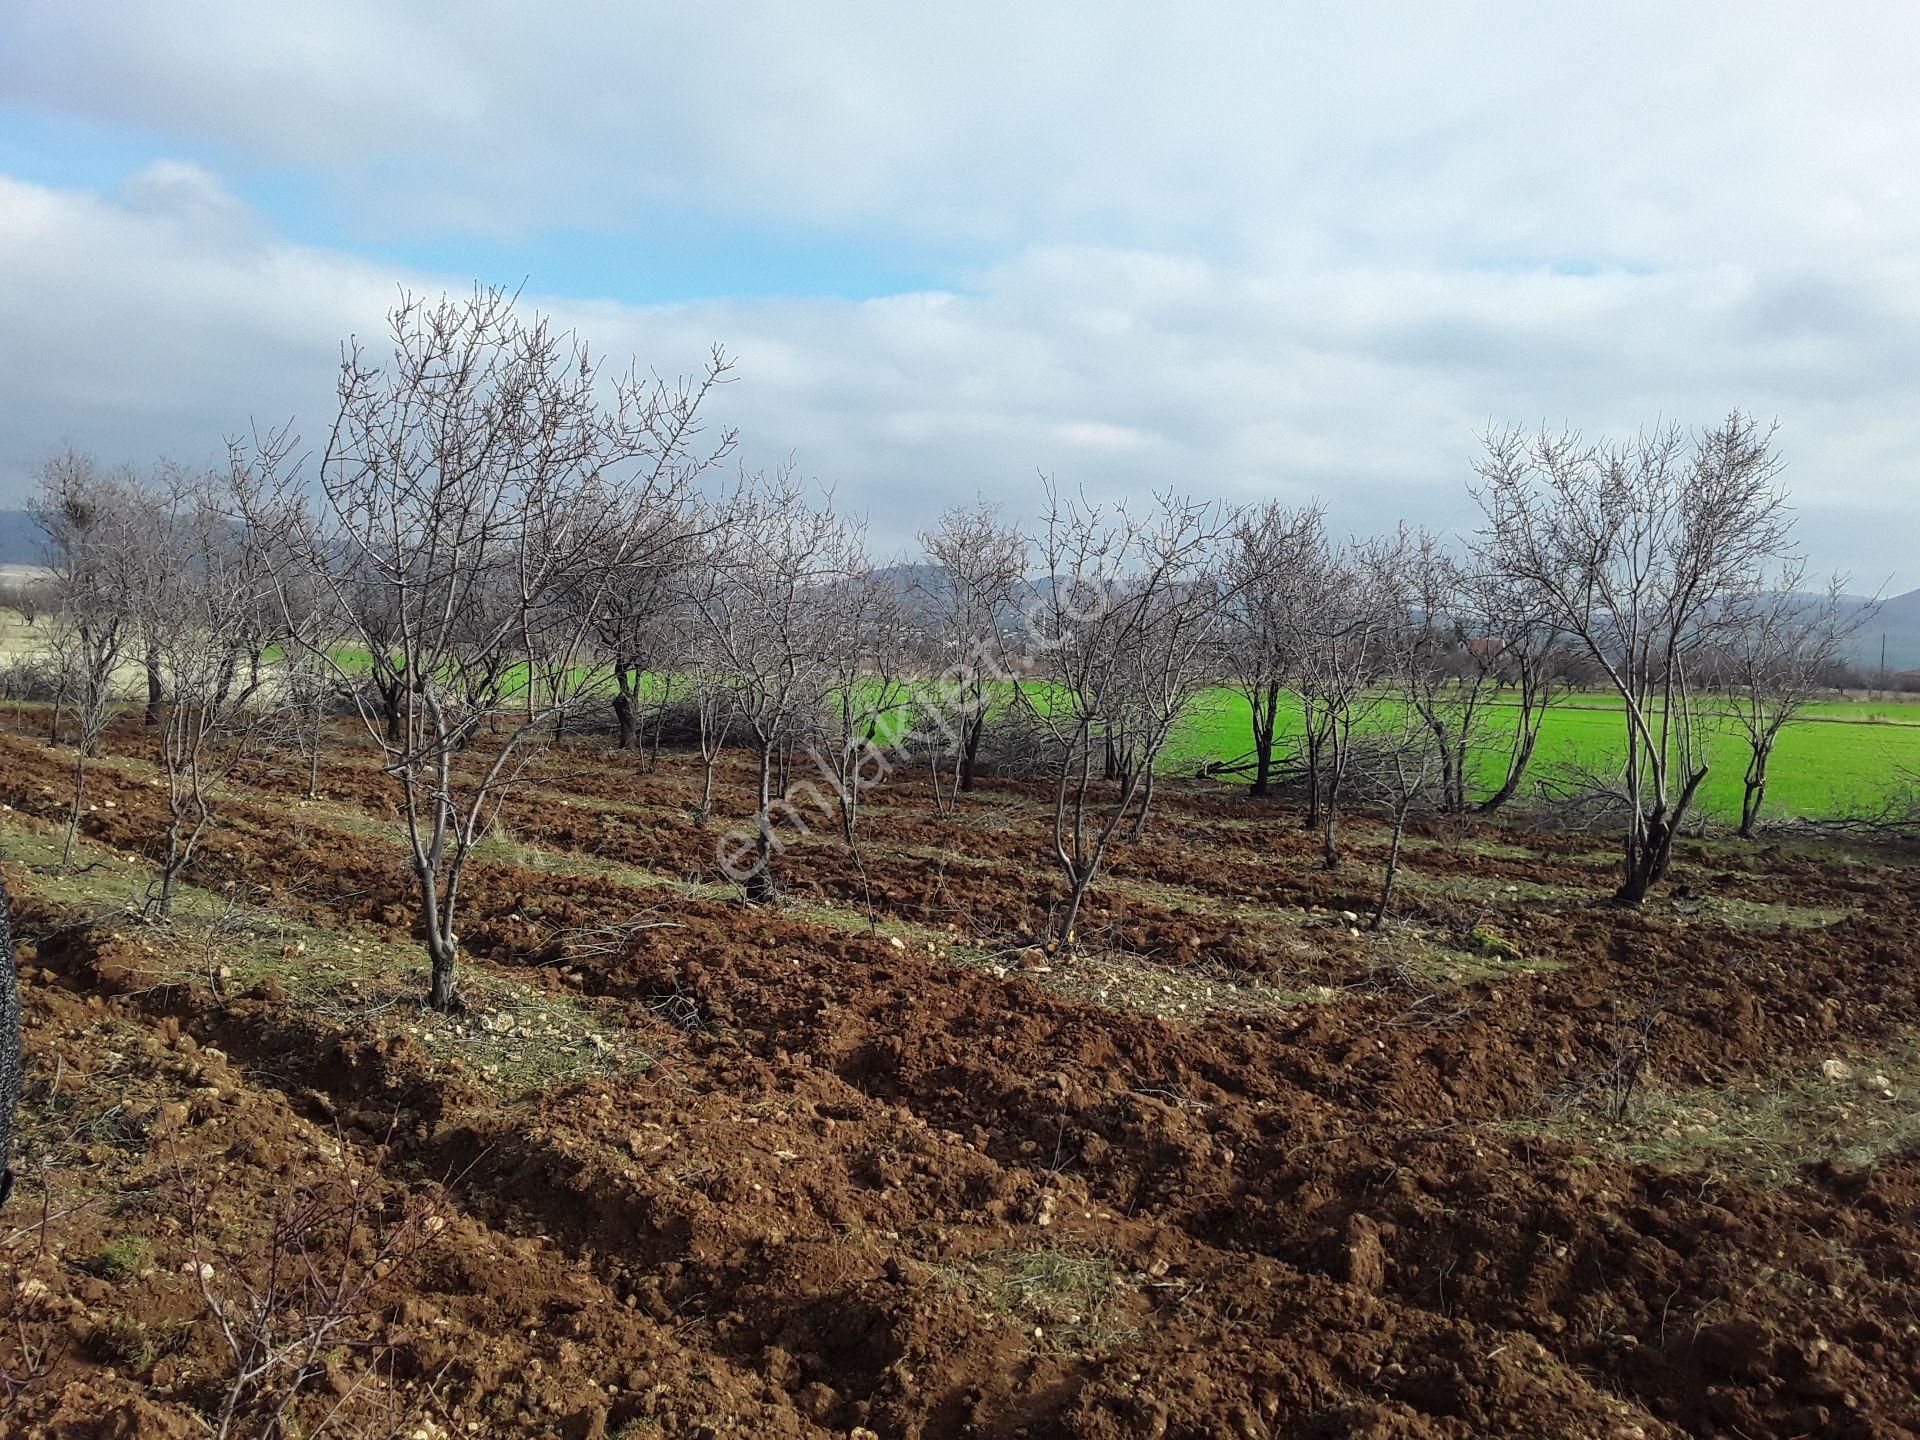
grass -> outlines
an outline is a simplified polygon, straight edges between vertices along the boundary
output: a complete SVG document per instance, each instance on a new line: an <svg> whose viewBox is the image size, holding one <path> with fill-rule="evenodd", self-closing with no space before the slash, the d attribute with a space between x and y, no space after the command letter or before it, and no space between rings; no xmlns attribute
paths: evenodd
<svg viewBox="0 0 1920 1440"><path fill-rule="evenodd" d="M1241 904L1158 883L1129 878L1109 881L1108 889L1148 897L1172 908L1255 921L1282 931L1283 942L1301 954L1311 954L1331 941L1348 948L1363 947L1370 968L1445 987L1520 973L1539 973L1561 968L1553 962L1523 955L1505 940L1462 949L1430 927L1391 923L1378 930L1363 929L1368 917L1360 912ZM1241 983L1227 985L1173 970L1181 985L1200 983L1249 996L1236 1004L1216 1002L1206 1008L1243 1012L1279 1008L1329 998L1323 986L1294 991ZM1590 898L1583 892L1564 891L1556 887L1530 886L1531 895L1495 893L1494 900ZM1476 896L1492 882L1471 880L1458 892L1463 896ZM1453 894L1435 881L1429 887ZM1402 868L1403 880L1415 872Z"/></svg>
<svg viewBox="0 0 1920 1440"><path fill-rule="evenodd" d="M1812 703L1781 735L1772 763L1766 814L1768 818L1828 818L1871 807L1886 797L1892 777L1920 774L1920 701L1839 699ZM1531 777L1537 779L1576 769L1604 773L1616 769L1624 735L1621 703L1616 696L1590 692L1562 696L1549 710L1534 756ZM1208 690L1170 741L1162 764L1175 773L1246 756L1252 745L1250 715L1245 697L1228 686ZM1726 722L1713 729L1708 742L1709 773L1698 802L1706 813L1725 822L1738 817L1746 758L1745 744ZM1482 794L1491 791L1505 771L1507 743L1516 712L1514 705L1499 699L1490 707L1487 740L1475 763L1475 781ZM16 613L0 609L0 656L33 643ZM880 738L883 745L913 724L914 705L904 702L886 717ZM1301 730L1297 705L1283 701L1280 746L1284 753ZM342 649L333 657L347 675L369 668L364 652ZM651 672L638 678L642 704L658 700L665 678ZM513 694L525 681L515 672L508 676L507 691ZM588 689L612 691L596 677Z"/></svg>
<svg viewBox="0 0 1920 1440"><path fill-rule="evenodd" d="M1772 763L1766 813L1775 818L1833 816L1883 799L1891 775L1920 771L1920 702L1834 702L1817 705L1782 734ZM1599 695L1583 694L1565 698L1548 711L1530 773L1536 777L1570 767L1607 770L1620 752L1624 724L1618 702ZM1252 747L1250 716L1244 697L1228 689L1212 690L1170 743L1167 762L1177 769L1245 755ZM1702 791L1702 805L1718 819L1737 819L1746 757L1740 737L1723 727L1715 731L1709 746L1710 773ZM1489 790L1501 775L1515 711L1503 704L1490 712L1489 748L1479 759L1476 780ZM1282 743L1299 732L1298 710L1282 714Z"/></svg>
<svg viewBox="0 0 1920 1440"><path fill-rule="evenodd" d="M967 1266L945 1272L950 1282L973 1293L990 1312L1011 1320L1030 1336L1036 1348L1077 1355L1104 1353L1120 1347L1138 1336L1138 1328L1129 1323L1120 1300L1123 1292L1117 1267L1103 1258L1058 1248L994 1252Z"/></svg>
<svg viewBox="0 0 1920 1440"><path fill-rule="evenodd" d="M19 867L17 890L98 927L132 952L134 987L152 990L203 983L229 996L255 992L268 981L299 1008L344 1026L414 1039L438 1059L468 1069L511 1098L592 1074L627 1073L646 1068L652 1059L606 1025L597 1010L574 996L539 988L471 962L463 965L460 986L467 1012L445 1016L422 1006L425 960L420 948L349 930L308 926L231 892L217 893L186 883L178 888L172 918L164 924L141 922L138 909L154 872L140 861L81 839L72 871L59 868L62 831L11 812L0 816L0 857Z"/></svg>
<svg viewBox="0 0 1920 1440"><path fill-rule="evenodd" d="M1824 1061L1807 1060L1792 1070L1715 1088L1671 1089L1654 1085L1644 1090L1625 1121L1616 1122L1587 1109L1574 1109L1548 1120L1515 1124L1507 1128L1557 1138L1642 1164L1672 1170L1711 1172L1769 1185L1790 1184L1806 1166L1829 1160L1860 1171L1920 1145L1920 1040L1908 1039L1875 1054L1835 1055Z"/></svg>
<svg viewBox="0 0 1920 1440"><path fill-rule="evenodd" d="M1767 806L1771 817L1829 818L1883 799L1890 775L1920 772L1920 700L1842 700L1812 702L1780 738L1772 764ZM1537 778L1568 767L1604 771L1614 766L1623 736L1622 704L1615 695L1580 693L1561 697L1550 710L1535 753L1532 774ZM1171 740L1164 760L1175 771L1247 755L1252 745L1250 715L1245 697L1227 686L1204 692L1197 707ZM1743 740L1723 723L1709 741L1710 772L1700 802L1709 813L1722 820L1738 818L1746 755ZM1490 708L1488 742L1477 763L1475 779L1485 793L1501 779L1516 709L1500 701ZM891 713L883 727L882 744L911 726L914 706L907 702ZM1283 701L1282 748L1301 728L1297 706ZM638 682L643 704L658 699L663 679L650 673ZM337 657L350 674L365 665L364 658L342 651Z"/></svg>
<svg viewBox="0 0 1920 1440"><path fill-rule="evenodd" d="M102 1278L119 1282L135 1280L155 1264L155 1246L147 1236L137 1233L129 1233L110 1240L88 1263L87 1268Z"/></svg>
<svg viewBox="0 0 1920 1440"><path fill-rule="evenodd" d="M1234 920L1273 957L1277 978L1258 979L1191 962L1193 957L1142 954L1097 941L1073 955L1044 955L1016 937L985 938L959 933L955 926L868 915L854 902L790 899L784 908L797 919L850 933L867 935L948 963L1021 978L1085 1003L1190 1022L1213 1016L1252 1017L1338 999L1340 991L1309 982L1331 949L1363 964L1369 975L1390 974L1437 990L1557 968L1545 957L1521 953L1505 942L1463 947L1441 927L1398 923L1356 935L1361 919L1289 905L1265 905L1135 876L1104 879L1100 894L1132 895L1176 912ZM428 1025L413 1032L444 1056L461 1056L483 1073L532 1088L570 1062L545 1053L556 1026L544 1014L521 1014L523 996L504 994L482 998L500 1020L495 1030ZM474 851L476 863L509 865L549 876L605 881L648 897L724 902L737 897L737 888L598 856L526 843L500 826ZM1603 902L1611 887L1598 875L1592 886L1443 873L1410 862L1402 869L1402 894L1469 904L1493 913L1541 907L1587 907ZM1847 911L1724 899L1682 900L1662 894L1650 903L1649 912L1682 925L1698 919L1751 929L1818 929L1843 919ZM296 828L309 821L384 847L397 843L394 823L342 802L293 800L289 808ZM1422 857L1464 844L1494 857L1526 857L1526 849L1494 840L1428 842L1413 836L1409 851ZM399 978L420 965L418 953L399 946L381 993L412 998L414 982ZM43 884L80 887L60 898L71 907L98 900L99 879L47 875ZM250 983L261 971L244 956L230 968L237 984ZM213 903L189 887L181 909L189 917ZM133 875L119 882L123 904L136 898L145 880ZM100 762L136 774L151 769L144 762L117 757ZM654 810L615 802L604 808L603 817ZM917 854L928 847L908 845L875 852ZM324 952L311 968L323 980L329 972ZM356 976L365 968L365 955L355 953L350 968ZM352 988L352 979L334 975L332 989ZM467 987L489 985L481 973ZM563 801L597 810L592 801Z"/></svg>
<svg viewBox="0 0 1920 1440"><path fill-rule="evenodd" d="M40 632L34 627L29 626L21 613L6 607L0 607L0 659L32 653L38 643L37 637Z"/></svg>
<svg viewBox="0 0 1920 1440"><path fill-rule="evenodd" d="M1604 902L1613 890L1611 875L1589 887L1456 874L1431 874L1403 865L1398 885L1409 892L1495 908L1564 908L1590 906ZM1643 915L1684 923L1698 919L1746 930L1812 930L1828 928L1854 913L1847 908L1798 906L1789 902L1762 902L1733 897L1684 898L1664 888L1651 895L1640 909Z"/></svg>
<svg viewBox="0 0 1920 1440"><path fill-rule="evenodd" d="M1814 930L1827 928L1844 920L1853 912L1845 908L1800 906L1785 902L1759 902L1736 898L1710 897L1694 900L1660 896L1652 908L1654 913L1666 912L1684 919L1705 918L1736 929L1761 930Z"/></svg>

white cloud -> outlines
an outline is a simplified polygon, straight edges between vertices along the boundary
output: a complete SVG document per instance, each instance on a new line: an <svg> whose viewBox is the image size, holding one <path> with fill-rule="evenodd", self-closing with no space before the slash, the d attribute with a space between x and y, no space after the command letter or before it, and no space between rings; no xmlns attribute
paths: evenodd
<svg viewBox="0 0 1920 1440"><path fill-rule="evenodd" d="M0 432L0 475L17 482L40 456L66 440L97 450L106 458L147 460L165 452L196 464L216 453L223 435L243 429L254 415L268 423L299 410L318 423L342 337L376 322L393 294L393 278L352 259L285 245L230 199L213 202L194 183L191 203L158 204L153 190L134 184L119 198L53 190L0 177L0 385L8 421Z"/></svg>
<svg viewBox="0 0 1920 1440"><path fill-rule="evenodd" d="M662 203L695 203L725 215L963 242L1105 241L1294 258L1401 254L1696 263L1794 253L1817 241L1839 261L1915 240L1920 216L1909 159L1920 139L1909 83L1920 59L1920 9L1892 0L1816 12L1787 0L1544 6L1521 0L1436 6L1413 0L1313 7L1074 0L1070 3L919 6L833 0L802 6L635 6L623 0L526 5L516 0L343 0L307 7L241 5L221 0L130 0L111 6L16 0L0 16L0 92L26 103L217 142L242 155L328 173L363 224L528 232L553 223L618 221Z"/></svg>
<svg viewBox="0 0 1920 1440"><path fill-rule="evenodd" d="M1153 443L1154 436L1135 427L1100 421L1075 421L1055 426L1052 433L1062 444L1077 450L1099 453L1127 453L1145 449Z"/></svg>
<svg viewBox="0 0 1920 1440"><path fill-rule="evenodd" d="M1364 529L1400 516L1453 527L1471 522L1464 487L1476 431L1492 419L1625 429L1657 414L1704 422L1737 403L1778 417L1816 560L1920 583L1908 552L1917 510L1907 378L1920 372L1920 315L1905 271L1796 279L1723 266L1663 273L1438 272L1401 266L1232 267L1124 250L1042 248L983 273L972 293L909 294L868 301L731 301L662 307L538 300L604 351L671 371L692 369L715 340L737 353L741 378L723 394L718 417L743 425L750 460L773 464L788 454L872 516L880 540L904 545L937 505L982 491L1023 507L1041 470L1102 494L1168 487L1239 498L1326 493L1338 522ZM192 204L154 207L140 186L115 199L0 180L0 389L8 398L0 471L18 478L47 449L70 438L113 458L211 458L223 434L297 413L309 437L324 429L340 339L375 334L398 281L461 288L463 277L402 276L353 256L289 244L213 205L223 223L201 225L207 177L191 177Z"/></svg>
<svg viewBox="0 0 1920 1440"><path fill-rule="evenodd" d="M177 142L228 174L289 176L344 235L539 234L685 213L911 254L958 255L939 289L856 301L777 299L644 308L570 295L553 303L603 348L686 369L717 339L739 352L742 376L723 401L763 461L793 454L903 542L938 501L983 489L1019 502L1040 470L1109 490L1170 486L1236 497L1326 491L1343 523L1467 522L1463 484L1476 430L1492 420L1629 428L1657 415L1704 422L1737 403L1778 419L1816 560L1920 585L1909 551L1920 507L1910 376L1920 372L1920 121L1909 79L1920 66L1920 9L1890 0L1817 13L1792 3L1474 4L905 6L634 7L611 0L533 7L497 0L287 7L136 0L110 7L17 0L0 11L0 100ZM310 435L324 422L339 339L375 329L398 281L463 287L471 276L404 275L345 250L291 244L201 166L159 159L113 191L58 191L0 178L0 495L46 447L69 438L113 456L209 455L224 431L298 410Z"/></svg>

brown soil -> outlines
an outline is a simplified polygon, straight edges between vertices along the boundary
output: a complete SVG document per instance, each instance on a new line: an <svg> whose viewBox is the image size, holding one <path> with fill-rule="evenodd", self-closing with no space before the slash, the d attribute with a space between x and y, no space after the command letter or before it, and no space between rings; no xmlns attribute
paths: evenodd
<svg viewBox="0 0 1920 1440"><path fill-rule="evenodd" d="M31 863L64 813L70 756L18 733L0 735L0 853L17 896L29 1062L19 1189L0 1225L0 1367L18 1384L0 1432L43 1436L200 1435L231 1387L232 1361L208 1304L265 1279L277 1217L299 1200L358 1205L354 1238L321 1224L306 1238L321 1273L365 1280L296 1411L304 1435L553 1436L1900 1436L1920 1434L1919 895L1909 857L1689 841L1668 895L1638 915L1607 906L1604 842L1489 824L1422 833L1387 936L1364 932L1385 837L1359 820L1333 873L1290 813L1219 790L1166 786L1153 822L1096 887L1082 956L1047 955L1031 943L1057 893L1042 790L998 781L941 819L909 775L874 796L859 865L824 826L780 857L788 903L753 910L720 886L713 844L740 809L745 771L730 760L714 824L693 824L697 761L610 754L584 739L551 755L470 875L463 926L473 1011L450 1020L414 1005L409 888L385 779L343 733L309 805L301 766L251 775L190 875L206 919L146 927L114 908L152 857L160 805L137 724L121 724L91 783L83 875L58 877ZM1644 1068L1622 1119L1604 1080L1642 1046Z"/></svg>

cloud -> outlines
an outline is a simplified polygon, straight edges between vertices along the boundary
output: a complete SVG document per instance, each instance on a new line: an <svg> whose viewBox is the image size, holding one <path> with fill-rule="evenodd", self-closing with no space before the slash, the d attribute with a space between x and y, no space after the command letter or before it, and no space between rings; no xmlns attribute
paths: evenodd
<svg viewBox="0 0 1920 1440"><path fill-rule="evenodd" d="M244 429L252 415L268 422L298 411L318 423L342 337L376 322L393 292L393 277L345 256L307 250L274 240L263 224L189 167L155 166L113 198L0 179L0 335L0 392L6 396L8 423L0 432L0 494L52 448L69 440L115 460L148 460L166 452L193 464L212 458L224 435Z"/></svg>
<svg viewBox="0 0 1920 1440"><path fill-rule="evenodd" d="M146 217L169 224L180 232L219 244L269 240L269 232L259 216L223 186L218 177L199 164L162 158L148 164L121 183L116 198L130 216Z"/></svg>
<svg viewBox="0 0 1920 1440"><path fill-rule="evenodd" d="M191 0L97 6L18 0L0 10L0 103L145 143L150 164L81 190L0 178L0 497L48 447L68 438L114 457L211 456L223 432L296 413L311 436L326 422L339 340L376 330L397 285L465 288L450 236L493 236L504 273L607 350L679 371L721 340L742 362L721 406L764 464L792 454L903 544L939 502L985 490L1021 507L1042 471L1107 492L1169 487L1241 497L1326 493L1339 523L1471 523L1463 485L1478 429L1507 420L1625 430L1658 416L1705 423L1737 404L1778 419L1815 561L1920 584L1908 553L1920 513L1909 377L1920 372L1920 123L1908 78L1920 64L1920 9L1870 2L1818 16L1784 0L1681 6L1367 3L1310 10L1219 3L900 6L635 7L604 0L532 8L502 0L342 1L300 9ZM666 306L620 302L653 291L624 274L623 235L752 235L743 263L765 267L783 235L816 253L862 253L937 284L862 298L723 298ZM591 234L597 268L558 275L553 236Z"/></svg>
<svg viewBox="0 0 1920 1440"><path fill-rule="evenodd" d="M1707 422L1737 403L1777 416L1817 562L1853 565L1874 582L1905 565L1916 512L1904 378L1920 371L1920 314L1904 271L1767 279L1727 265L1672 272L1437 271L1403 266L1230 266L1129 249L1038 247L981 272L970 290L903 294L869 300L741 300L652 307L529 296L612 356L685 372L718 340L737 354L741 378L723 394L714 418L743 426L749 462L772 465L789 455L871 517L883 545L905 545L939 505L984 492L1027 510L1040 471L1104 495L1171 487L1235 499L1326 494L1337 522L1362 530L1401 516L1451 528L1472 523L1464 487L1477 431L1491 421L1568 423L1596 431L1628 429L1656 415ZM202 174L160 166L113 197L0 181L0 328L0 383L11 417L0 435L0 476L21 477L45 451L70 438L111 458L211 460L223 435L295 415L310 438L330 420L332 374L345 335L375 336L398 286L464 289L465 276L396 275L386 265L277 238Z"/></svg>
<svg viewBox="0 0 1920 1440"><path fill-rule="evenodd" d="M1788 0L1541 6L1523 0L1296 7L1077 0L1035 5L905 6L830 0L804 6L649 6L602 0L529 7L514 0L345 1L298 8L197 0L131 0L109 7L15 0L0 17L0 91L21 103L210 142L234 155L325 176L333 203L368 228L530 233L555 224L617 225L669 205L740 218L980 247L1101 242L1230 258L1420 255L1489 260L1694 263L1828 249L1838 261L1920 238L1920 200L1907 178L1920 127L1907 87L1920 56L1920 11L1893 0L1817 15Z"/></svg>

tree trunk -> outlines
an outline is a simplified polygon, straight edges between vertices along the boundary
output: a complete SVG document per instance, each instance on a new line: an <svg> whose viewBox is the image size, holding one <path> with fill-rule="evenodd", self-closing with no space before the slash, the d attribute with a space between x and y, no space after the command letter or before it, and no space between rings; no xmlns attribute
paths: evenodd
<svg viewBox="0 0 1920 1440"><path fill-rule="evenodd" d="M1638 907L1657 883L1664 878L1670 867L1673 841L1695 793L1709 771L1703 768L1689 777L1678 799L1670 809L1658 809L1647 820L1644 833L1637 838L1629 833L1623 882L1614 897L1616 904Z"/></svg>
<svg viewBox="0 0 1920 1440"><path fill-rule="evenodd" d="M1455 758L1449 741L1445 724L1433 722L1428 727L1435 736L1437 753L1441 769L1440 786L1442 798L1442 813L1452 814L1459 813L1460 806L1456 803L1456 781Z"/></svg>
<svg viewBox="0 0 1920 1440"><path fill-rule="evenodd" d="M1381 928L1397 878L1397 872L1407 820L1407 812L1403 807L1396 810L1389 855L1381 891L1369 928L1376 931Z"/></svg>
<svg viewBox="0 0 1920 1440"><path fill-rule="evenodd" d="M430 987L428 1003L431 1009L444 1013L458 1009L458 1003L455 988L456 948L450 943L438 942L430 945Z"/></svg>
<svg viewBox="0 0 1920 1440"><path fill-rule="evenodd" d="M699 740L703 766L702 792L694 815L696 826L705 826L710 815L715 771L725 733L717 730L707 706L706 700L702 699L697 710L699 726Z"/></svg>
<svg viewBox="0 0 1920 1440"><path fill-rule="evenodd" d="M1758 745L1753 748L1743 783L1741 818L1738 833L1743 839L1752 839L1763 805L1768 782L1768 768L1771 745Z"/></svg>
<svg viewBox="0 0 1920 1440"><path fill-rule="evenodd" d="M147 696L144 717L144 725L149 728L155 727L159 722L164 694L158 657L155 651L149 649L145 661Z"/></svg>
<svg viewBox="0 0 1920 1440"><path fill-rule="evenodd" d="M1092 880L1095 868L1093 864L1076 866L1071 873L1069 901L1058 934L1063 950L1072 950L1077 942L1077 917Z"/></svg>
<svg viewBox="0 0 1920 1440"><path fill-rule="evenodd" d="M1155 769L1150 763L1145 772L1141 807L1129 835L1130 840L1139 840L1149 815L1154 793Z"/></svg>
<svg viewBox="0 0 1920 1440"><path fill-rule="evenodd" d="M385 737L387 745L397 745L401 742L403 726L403 709L400 701L403 692L402 682L396 680L375 682L381 698L385 722Z"/></svg>
<svg viewBox="0 0 1920 1440"><path fill-rule="evenodd" d="M1491 813L1501 808L1518 792L1529 764L1539 734L1539 722L1533 722L1530 727L1523 710L1520 732L1517 736L1505 778L1499 788L1478 807L1480 813Z"/></svg>
<svg viewBox="0 0 1920 1440"><path fill-rule="evenodd" d="M969 720L964 736L959 788L961 792L970 793L974 790L977 767L977 759L986 721L985 709L983 704Z"/></svg>
<svg viewBox="0 0 1920 1440"><path fill-rule="evenodd" d="M238 657L234 651L228 651L222 658L218 679L215 687L213 704L216 710L224 710L230 697L232 685L236 674Z"/></svg>
<svg viewBox="0 0 1920 1440"><path fill-rule="evenodd" d="M634 688L629 667L623 663L616 663L614 676L618 692L610 699L618 730L617 748L624 751L631 748L635 738L637 719Z"/></svg>
<svg viewBox="0 0 1920 1440"><path fill-rule="evenodd" d="M1345 765L1349 761L1344 753L1345 743L1337 733L1328 736L1332 749L1327 761L1327 782L1322 833L1322 850L1323 868L1329 871L1337 869L1340 863L1336 837L1338 807Z"/></svg>
<svg viewBox="0 0 1920 1440"><path fill-rule="evenodd" d="M76 745L74 777L74 794L65 836L61 865L62 869L70 868L84 801L86 770L86 756L84 744Z"/></svg>
<svg viewBox="0 0 1920 1440"><path fill-rule="evenodd" d="M175 797L165 833L166 850L159 875L150 887L147 905L149 911L163 921L170 918L178 876L185 863L185 854L182 842L184 821L182 801Z"/></svg>
<svg viewBox="0 0 1920 1440"><path fill-rule="evenodd" d="M647 767L650 772L657 770L665 723L667 716L667 703L664 697L655 719L650 742Z"/></svg>
<svg viewBox="0 0 1920 1440"><path fill-rule="evenodd" d="M704 827L711 813L711 804L718 753L716 749L703 757L704 771L701 795L695 814L696 824Z"/></svg>
<svg viewBox="0 0 1920 1440"><path fill-rule="evenodd" d="M763 745L759 757L759 810L756 820L759 832L756 847L755 864L743 883L747 899L754 904L769 903L774 897L774 884L771 871L772 853L769 812L773 791L773 754Z"/></svg>
<svg viewBox="0 0 1920 1440"><path fill-rule="evenodd" d="M930 782L935 803L936 815L941 818L946 818L950 812L948 801L942 786L942 772L937 748L930 746L928 752Z"/></svg>
<svg viewBox="0 0 1920 1440"><path fill-rule="evenodd" d="M1631 852L1626 863L1625 876L1614 897L1616 903L1627 907L1637 907L1642 904L1656 878L1653 874L1651 840L1650 836Z"/></svg>
<svg viewBox="0 0 1920 1440"><path fill-rule="evenodd" d="M1254 706L1253 727L1255 750L1256 774L1249 793L1259 798L1270 794L1273 753L1277 724L1278 684L1272 684L1266 689L1264 717L1258 704Z"/></svg>
<svg viewBox="0 0 1920 1440"><path fill-rule="evenodd" d="M418 885L419 917L430 963L429 1008L445 1013L461 1008L454 991L458 941L454 928L455 894L458 881L457 858L452 874L443 878L442 870L450 822L444 796L436 796L431 803L440 807L434 817L433 840L421 847L416 830L413 864ZM451 838L458 844L457 831Z"/></svg>
<svg viewBox="0 0 1920 1440"><path fill-rule="evenodd" d="M762 832L757 843L756 862L743 883L746 896L749 902L756 904L768 904L774 899L774 886L771 870L771 845L763 824Z"/></svg>
<svg viewBox="0 0 1920 1440"><path fill-rule="evenodd" d="M1306 811L1302 821L1302 828L1313 830L1321 826L1321 738L1309 728L1306 737L1306 784L1307 802Z"/></svg>

